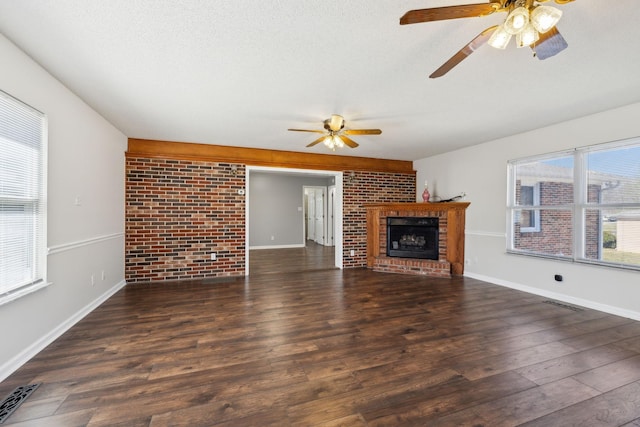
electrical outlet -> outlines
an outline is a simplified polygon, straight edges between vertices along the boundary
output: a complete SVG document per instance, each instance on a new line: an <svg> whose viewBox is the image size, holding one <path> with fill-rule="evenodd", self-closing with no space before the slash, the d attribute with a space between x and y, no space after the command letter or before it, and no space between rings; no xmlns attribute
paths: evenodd
<svg viewBox="0 0 640 427"><path fill-rule="evenodd" d="M353 256L351 257L355 256L355 250L351 249L350 252L350 256Z"/></svg>
<svg viewBox="0 0 640 427"><path fill-rule="evenodd" d="M91 285L94 286L95 286L95 276L92 274L90 278L91 282Z"/></svg>
<svg viewBox="0 0 640 427"><path fill-rule="evenodd" d="M274 241L275 240L275 236L272 235L270 238L271 241Z"/></svg>
<svg viewBox="0 0 640 427"><path fill-rule="evenodd" d="M217 257L215 252L213 252L210 254L210 258L212 261L216 261Z"/></svg>
<svg viewBox="0 0 640 427"><path fill-rule="evenodd" d="M101 279L103 282L106 278L105 272L103 269L101 272Z"/></svg>

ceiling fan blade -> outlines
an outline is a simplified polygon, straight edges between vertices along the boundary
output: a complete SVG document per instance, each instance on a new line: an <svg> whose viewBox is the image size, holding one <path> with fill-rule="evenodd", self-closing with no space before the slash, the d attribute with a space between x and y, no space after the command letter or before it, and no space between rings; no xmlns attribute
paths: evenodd
<svg viewBox="0 0 640 427"><path fill-rule="evenodd" d="M308 132L319 133L324 133L327 131L321 130L316 130L298 129L288 129L288 131Z"/></svg>
<svg viewBox="0 0 640 427"><path fill-rule="evenodd" d="M568 45L566 41L554 26L550 30L543 34L540 34L540 38L538 42L530 46L534 51L537 58L543 60L555 55L568 47Z"/></svg>
<svg viewBox="0 0 640 427"><path fill-rule="evenodd" d="M343 134L338 135L338 136L345 144L351 148L355 148L359 146L359 144L354 141Z"/></svg>
<svg viewBox="0 0 640 427"><path fill-rule="evenodd" d="M501 3L496 2L462 5L413 10L406 12L400 19L400 25L413 24L418 23L460 18L475 17L487 15L502 9Z"/></svg>
<svg viewBox="0 0 640 427"><path fill-rule="evenodd" d="M431 78L436 78L441 77L457 65L481 46L486 43L498 26L492 26L483 31L447 61L429 76Z"/></svg>
<svg viewBox="0 0 640 427"><path fill-rule="evenodd" d="M311 143L312 144L307 145L307 147L312 147L317 144L321 143L328 136L324 135L326 136L322 136Z"/></svg>
<svg viewBox="0 0 640 427"><path fill-rule="evenodd" d="M378 135L382 133L383 132L379 129L347 129L342 132L343 135Z"/></svg>

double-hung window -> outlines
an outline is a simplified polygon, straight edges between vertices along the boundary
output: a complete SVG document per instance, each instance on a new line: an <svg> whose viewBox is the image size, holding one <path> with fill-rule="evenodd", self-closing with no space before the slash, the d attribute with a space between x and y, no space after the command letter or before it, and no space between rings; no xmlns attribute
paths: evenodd
<svg viewBox="0 0 640 427"><path fill-rule="evenodd" d="M632 139L508 162L508 251L521 254L541 256L636 269L640 269L640 138Z"/></svg>
<svg viewBox="0 0 640 427"><path fill-rule="evenodd" d="M10 301L46 285L46 121L43 114L17 100L0 90L0 304Z"/></svg>

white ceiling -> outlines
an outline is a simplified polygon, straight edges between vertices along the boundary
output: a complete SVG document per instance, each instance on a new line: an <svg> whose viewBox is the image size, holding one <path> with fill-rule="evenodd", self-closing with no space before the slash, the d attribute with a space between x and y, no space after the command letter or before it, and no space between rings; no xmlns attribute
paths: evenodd
<svg viewBox="0 0 640 427"><path fill-rule="evenodd" d="M287 128L322 129L322 121L333 113L343 114L348 128L381 128L382 135L353 137L361 146L354 150L344 148L339 154L403 160L413 160L640 101L640 8L637 0L579 0L559 7L564 13L558 27L570 47L544 62L532 57L531 49L517 49L513 43L503 52L485 45L442 78L429 80L428 75L483 30L504 20L504 13L489 16L400 26L399 19L407 10L461 4L465 0L311 1L289 0L0 0L0 31L129 137L323 153L328 152L324 146L304 147L318 136L310 133L287 132Z"/></svg>

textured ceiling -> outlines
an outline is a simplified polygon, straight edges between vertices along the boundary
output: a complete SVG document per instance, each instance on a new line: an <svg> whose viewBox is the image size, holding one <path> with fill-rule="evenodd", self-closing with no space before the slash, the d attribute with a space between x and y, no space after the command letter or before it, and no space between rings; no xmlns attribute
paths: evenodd
<svg viewBox="0 0 640 427"><path fill-rule="evenodd" d="M484 29L501 22L505 14L402 26L398 19L408 10L465 3L451 0L338 1L260 0L0 0L0 31L129 137L325 153L325 146L304 147L317 136L309 133L286 132L288 127L322 129L322 121L333 113L342 114L350 128L381 128L382 135L353 137L361 146L354 150L345 148L339 154L392 159L413 160L640 101L640 10L637 0L580 0L558 7L565 13L557 27L569 44L568 49L545 61L533 58L531 49L517 49L513 43L503 52L485 45L442 78L429 80L428 75Z"/></svg>

